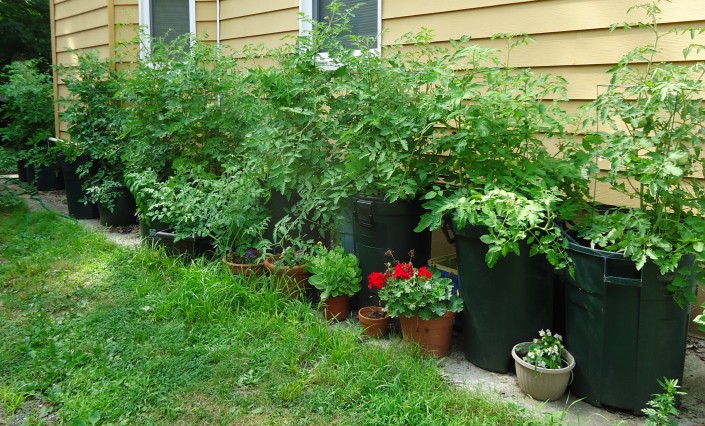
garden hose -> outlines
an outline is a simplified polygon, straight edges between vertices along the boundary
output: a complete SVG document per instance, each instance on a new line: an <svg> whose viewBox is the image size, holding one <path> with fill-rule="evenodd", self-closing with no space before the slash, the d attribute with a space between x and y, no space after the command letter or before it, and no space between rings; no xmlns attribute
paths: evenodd
<svg viewBox="0 0 705 426"><path fill-rule="evenodd" d="M22 195L22 193L18 193L8 186L8 182L12 182L20 188L24 190L24 194L29 194L30 199L38 202L45 210L58 216L72 221L77 224L79 220L59 212L48 207L43 200L37 197L38 191L36 188L23 184L18 178L2 177L3 181L3 185L6 191L10 192L14 195ZM25 215L25 222L24 227L21 233L22 238L25 238L30 224L30 216L28 211Z"/></svg>

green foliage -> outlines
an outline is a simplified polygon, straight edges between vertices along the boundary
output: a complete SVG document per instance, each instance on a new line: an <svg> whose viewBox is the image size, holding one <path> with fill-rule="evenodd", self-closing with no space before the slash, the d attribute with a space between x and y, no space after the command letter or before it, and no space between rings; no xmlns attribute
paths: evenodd
<svg viewBox="0 0 705 426"><path fill-rule="evenodd" d="M321 301L326 301L329 297L352 296L360 290L361 276L361 271L357 257L353 254L347 254L343 248L338 246L331 249L330 250L320 244L315 251L314 255L309 258L307 262L307 269L312 275L309 279L309 283L321 292Z"/></svg>
<svg viewBox="0 0 705 426"><path fill-rule="evenodd" d="M705 230L705 194L697 176L705 156L703 145L705 138L705 107L703 103L705 64L699 62L691 66L656 62L655 58L665 38L680 32L676 30L662 32L658 24L660 11L657 2L637 6L645 12L651 21L637 23L640 27L653 32L653 44L636 48L624 56L611 71L611 83L590 107L594 117L585 123L601 130L583 138L584 149L595 158L599 156L610 162L610 172L596 178L607 183L613 190L638 201L639 207L634 209L609 209L605 212L593 212L577 227L580 236L607 250L621 252L635 262L639 270L649 261L658 266L662 274L678 273L670 288L679 303L695 300L691 290L690 271L678 269L684 255L694 254L700 262L705 258L705 248L701 237ZM638 67L634 63L646 64Z"/></svg>
<svg viewBox="0 0 705 426"><path fill-rule="evenodd" d="M4 40L0 47L0 69L16 60L23 60L31 58L41 58L48 64L51 60L51 39L49 1L44 0L24 0L20 1L6 1L0 2L0 39Z"/></svg>
<svg viewBox="0 0 705 426"><path fill-rule="evenodd" d="M124 146L119 139L124 130L125 112L119 101L115 99L115 94L124 80L123 73L116 68L116 58L102 59L96 51L83 51L76 54L77 64L60 67L58 71L71 95L59 100L60 104L65 108L61 115L62 119L67 123L71 141L62 143L61 147L68 160L72 161L82 154L89 159L77 171L84 180L83 185L90 201L99 203L110 209L125 186L123 157L125 153Z"/></svg>
<svg viewBox="0 0 705 426"><path fill-rule="evenodd" d="M123 103L126 116L123 138L126 144L125 161L129 170L135 172L152 168L162 179L171 174L171 168L187 170L192 167L197 167L210 174L218 174L225 165L241 162L247 158L247 152L243 147L244 140L256 123L261 123L257 98L252 93L234 57L225 55L215 46L199 41L192 41L188 35L166 44L153 41L151 53L142 58L132 58L137 65L121 83L116 95ZM190 53L174 61L174 52L186 50Z"/></svg>
<svg viewBox="0 0 705 426"><path fill-rule="evenodd" d="M35 60L16 61L5 67L2 77L5 81L0 87L0 96L4 97L4 101L1 105L3 118L8 123L0 129L0 134L3 140L10 143L16 148L21 148L25 143L29 146L28 150L22 151L22 155L27 159L29 163L37 166L50 164L58 159L55 146L47 142L48 137L53 136L54 130L53 80L51 74L40 70L41 60Z"/></svg>
<svg viewBox="0 0 705 426"><path fill-rule="evenodd" d="M641 410L647 416L646 425L653 426L669 426L679 424L672 418L681 414L676 407L676 398L686 394L679 390L678 379L666 379L665 377L663 381L657 380L664 392L659 394L653 394L654 398L646 403L649 407Z"/></svg>
<svg viewBox="0 0 705 426"><path fill-rule="evenodd" d="M267 194L258 181L258 174L229 165L220 175L210 174L200 169L181 170L177 168L174 175L160 182L157 173L152 170L128 173L131 191L136 194L146 218L168 224L179 239L187 237L210 237L215 240L219 249L223 253L234 246L242 249L259 248L269 217L263 202Z"/></svg>
<svg viewBox="0 0 705 426"><path fill-rule="evenodd" d="M528 37L520 35L497 35L507 41L507 60L503 62L496 51L468 44L466 39L452 42L453 49L445 53L453 69L468 70L446 78L445 108L439 120L443 133L437 137L438 152L448 152L448 161L445 165L445 179L455 184L442 187L436 184L422 197L429 212L423 217L417 229L437 229L449 215L462 230L467 224L488 227L488 233L481 238L490 247L486 259L490 268L507 253L520 253L520 243L527 242L531 256L541 252L556 268L563 268L569 263L560 232L553 222L560 212L563 217L571 215L571 200L587 192L587 181L575 165L582 157L566 143L567 127L573 120L561 107L561 100L565 99L566 83L562 78L538 74L529 69L515 69L508 65L510 52L514 47L531 41ZM557 142L558 152L549 152L546 144L551 141Z"/></svg>

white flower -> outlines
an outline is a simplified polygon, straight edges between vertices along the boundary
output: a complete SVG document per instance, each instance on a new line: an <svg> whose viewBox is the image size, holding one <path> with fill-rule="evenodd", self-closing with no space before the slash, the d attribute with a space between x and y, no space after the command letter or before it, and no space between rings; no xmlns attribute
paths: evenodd
<svg viewBox="0 0 705 426"><path fill-rule="evenodd" d="M543 337L545 336L545 334L544 330L540 330L539 333L540 336Z"/></svg>
<svg viewBox="0 0 705 426"><path fill-rule="evenodd" d="M528 355L528 357L533 359L534 357L535 359L535 353L531 352Z"/></svg>
<svg viewBox="0 0 705 426"><path fill-rule="evenodd" d="M554 337L561 341L562 341L562 336L559 334L555 334Z"/></svg>
<svg viewBox="0 0 705 426"><path fill-rule="evenodd" d="M540 361L538 364L539 367L546 368L546 363L544 361Z"/></svg>

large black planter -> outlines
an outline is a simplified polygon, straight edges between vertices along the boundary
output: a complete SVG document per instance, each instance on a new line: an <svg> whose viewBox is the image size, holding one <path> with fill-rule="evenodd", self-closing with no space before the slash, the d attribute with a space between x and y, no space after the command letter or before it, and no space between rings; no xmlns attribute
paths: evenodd
<svg viewBox="0 0 705 426"><path fill-rule="evenodd" d="M98 205L100 219L100 223L105 226L127 226L137 224L136 209L135 199L126 187L121 190L121 194L115 199L114 208L111 210L101 204Z"/></svg>
<svg viewBox="0 0 705 426"><path fill-rule="evenodd" d="M61 168L57 162L50 165L37 167L32 165L27 165L27 179L28 183L34 186L38 191L52 191L65 189L64 188L63 174L61 172Z"/></svg>
<svg viewBox="0 0 705 426"><path fill-rule="evenodd" d="M63 175L69 215L77 219L94 219L99 217L98 208L96 204L90 202L84 203L80 201L87 197L82 185L83 181L79 177L77 173L77 168L89 161L89 158L83 156L72 162L68 162L62 159L60 163Z"/></svg>
<svg viewBox="0 0 705 426"><path fill-rule="evenodd" d="M18 160L17 163L18 178L20 182L28 182L27 171L27 167L26 160Z"/></svg>
<svg viewBox="0 0 705 426"><path fill-rule="evenodd" d="M384 256L388 249L393 250L395 258L402 262L408 262L408 252L414 251L413 263L416 268L426 265L431 253L431 232L427 230L419 233L413 231L419 223L424 210L419 201L409 201L399 200L391 203L380 197L357 195L352 197L353 229L353 235L355 251L359 261L363 279L362 291L358 295L354 302L359 306L374 305L380 303L376 292L367 288L367 278L371 273L376 271L383 272L391 258Z"/></svg>
<svg viewBox="0 0 705 426"><path fill-rule="evenodd" d="M553 324L553 269L543 256L529 256L529 248L526 244L521 245L520 255L511 253L499 260L492 269L487 266L485 257L489 247L479 239L485 233L484 228L468 225L462 230L453 225L456 241L456 251L461 292L464 303L463 345L466 359L478 367L495 372L506 373L514 370L514 362L511 356L511 349L519 342L531 341L541 329L551 328Z"/></svg>
<svg viewBox="0 0 705 426"><path fill-rule="evenodd" d="M271 214L271 218L269 222L268 227L265 231L264 237L272 242L274 239L275 225L287 215L292 216L292 211L302 198L296 193L285 195L277 190L272 190L271 196L267 202L266 207ZM302 227L300 235L298 233L298 229L288 236L290 237L300 237L305 240L320 238L319 234L309 225L306 222ZM281 239L281 235L276 236Z"/></svg>
<svg viewBox="0 0 705 426"><path fill-rule="evenodd" d="M159 244L164 246L166 251L169 255L176 256L184 255L191 258L213 255L214 251L213 239L203 237L188 237L176 241L176 235L172 232L167 230L156 232L155 237Z"/></svg>
<svg viewBox="0 0 705 426"><path fill-rule="evenodd" d="M662 391L657 381L665 377L682 383L690 307L679 308L667 286L673 278L661 275L657 266L649 261L639 272L634 262L617 253L594 249L581 244L566 234L569 241L569 254L575 265L575 279L567 277L566 304L565 344L576 359L573 382L570 387L573 393L594 405L615 407L639 414L653 395ZM694 257L682 259L681 266L686 267L693 264Z"/></svg>

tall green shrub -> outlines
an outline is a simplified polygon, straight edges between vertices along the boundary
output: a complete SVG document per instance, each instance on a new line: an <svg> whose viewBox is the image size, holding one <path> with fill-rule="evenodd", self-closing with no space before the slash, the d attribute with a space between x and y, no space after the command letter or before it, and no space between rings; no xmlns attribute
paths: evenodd
<svg viewBox="0 0 705 426"><path fill-rule="evenodd" d="M85 180L83 184L90 200L112 209L116 198L125 186L123 157L125 153L124 146L120 138L124 131L125 111L120 102L115 96L120 86L124 81L124 73L116 67L117 58L102 59L96 51L76 52L77 60L75 64L60 67L59 71L70 95L59 100L64 109L60 118L67 123L70 142L63 146L69 160L73 160L81 155L88 157L88 162L81 166L78 171Z"/></svg>
<svg viewBox="0 0 705 426"><path fill-rule="evenodd" d="M2 78L5 82L0 87L0 96L4 97L0 106L3 118L7 124L0 128L0 135L4 141L18 148L25 144L29 145L30 150L22 153L32 165L47 165L56 160L56 153L53 145L47 143L47 139L54 135L54 119L53 82L51 74L40 71L41 60L36 60L15 61L5 68Z"/></svg>

